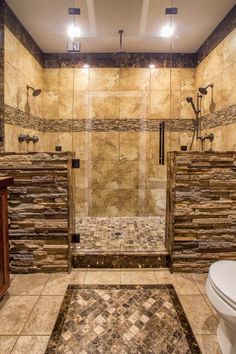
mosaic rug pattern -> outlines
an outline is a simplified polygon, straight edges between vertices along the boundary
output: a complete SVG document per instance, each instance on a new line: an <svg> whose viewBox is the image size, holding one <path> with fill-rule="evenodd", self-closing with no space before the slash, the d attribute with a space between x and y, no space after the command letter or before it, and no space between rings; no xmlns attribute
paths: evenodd
<svg viewBox="0 0 236 354"><path fill-rule="evenodd" d="M165 233L165 218L157 216L155 217L88 217L78 218L76 222L77 230L80 234L80 250L124 251L165 251L164 241Z"/></svg>
<svg viewBox="0 0 236 354"><path fill-rule="evenodd" d="M134 285L89 285L85 286L69 285L60 312L47 348L46 353L69 354L97 354L101 353L122 354L145 354L149 353L162 354L197 354L201 353L174 288L172 285L146 285L142 286Z"/></svg>

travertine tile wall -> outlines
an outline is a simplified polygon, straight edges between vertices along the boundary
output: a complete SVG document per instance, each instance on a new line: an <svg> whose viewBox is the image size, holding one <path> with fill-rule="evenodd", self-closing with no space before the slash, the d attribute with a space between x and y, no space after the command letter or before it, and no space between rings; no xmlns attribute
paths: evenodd
<svg viewBox="0 0 236 354"><path fill-rule="evenodd" d="M194 117L191 107L185 100L186 96L195 96L197 87L214 82L214 99L217 110L236 103L234 86L235 82L235 69L236 35L234 30L196 69L140 68L77 68L43 69L12 34L7 28L5 33L5 103L25 111L29 110L34 115L49 120L98 120L104 121L125 119L129 122L139 118L143 126L147 120L162 119L190 119ZM110 216L155 215L163 212L165 205L165 191L166 169L158 163L159 133L154 131L126 131L38 132L34 130L6 124L6 151L55 151L55 145L61 145L64 151L74 151L81 160L81 169L76 171L76 215ZM213 148L218 150L233 149L236 143L233 134L234 125L225 125L213 129L215 136ZM178 132L166 132L166 152L170 150L179 150L181 145L189 144L191 133L186 136ZM16 137L21 133L38 135L40 139L38 144L19 144ZM26 84L44 89L39 97L29 96L29 101L27 106ZM203 113L208 114L211 96L209 93L203 100ZM229 143L229 134L233 135ZM212 146L206 145L206 150Z"/></svg>
<svg viewBox="0 0 236 354"><path fill-rule="evenodd" d="M210 106L213 98L215 106L215 111L223 110L230 106L236 105L236 92L235 88L236 84L236 28L196 67L196 90L201 86L205 86L212 83L214 84L213 95L212 98L210 88L208 91L208 95L204 96L202 100L203 106L203 115L208 115L210 113ZM232 150L236 150L236 137L235 133L236 129L236 123L226 125L223 121L218 127L204 130L203 133L214 133L215 139L212 144L208 142L204 145L206 149L212 148L217 151Z"/></svg>

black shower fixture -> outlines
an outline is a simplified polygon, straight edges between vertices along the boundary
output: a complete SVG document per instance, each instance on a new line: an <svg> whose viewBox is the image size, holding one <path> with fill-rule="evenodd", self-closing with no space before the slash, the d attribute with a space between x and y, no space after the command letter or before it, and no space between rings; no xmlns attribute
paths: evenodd
<svg viewBox="0 0 236 354"><path fill-rule="evenodd" d="M201 87L199 88L199 92L203 95L207 95L208 91L206 90L210 87L213 88L214 86L214 84L210 84L205 87Z"/></svg>
<svg viewBox="0 0 236 354"><path fill-rule="evenodd" d="M127 63L130 57L129 53L123 51L123 35L124 31L123 30L119 30L118 32L120 37L120 48L118 52L112 54L112 57L115 62L120 65L127 65Z"/></svg>
<svg viewBox="0 0 236 354"><path fill-rule="evenodd" d="M32 91L32 96L34 96L35 97L40 95L41 93L41 89L35 89L32 87L28 85L27 86L27 92L28 92L30 88L33 92Z"/></svg>

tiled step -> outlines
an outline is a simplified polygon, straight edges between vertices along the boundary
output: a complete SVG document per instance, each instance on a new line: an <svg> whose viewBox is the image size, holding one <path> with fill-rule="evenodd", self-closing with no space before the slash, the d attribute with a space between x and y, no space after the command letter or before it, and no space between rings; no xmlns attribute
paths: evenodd
<svg viewBox="0 0 236 354"><path fill-rule="evenodd" d="M72 266L75 268L160 268L164 267L165 268L169 266L169 255L167 251L162 251L156 252L152 251L136 252L123 252L121 251L117 252L113 252L109 251L105 252L96 250L95 251L81 250L74 250L72 254Z"/></svg>

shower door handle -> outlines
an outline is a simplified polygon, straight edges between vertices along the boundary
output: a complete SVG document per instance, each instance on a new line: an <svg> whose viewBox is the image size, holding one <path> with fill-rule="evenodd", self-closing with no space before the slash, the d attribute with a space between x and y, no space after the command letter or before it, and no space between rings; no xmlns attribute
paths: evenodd
<svg viewBox="0 0 236 354"><path fill-rule="evenodd" d="M164 141L165 127L165 123L163 120L161 123L160 121L159 128L159 164L164 165L164 153L165 155L164 147L165 143Z"/></svg>

